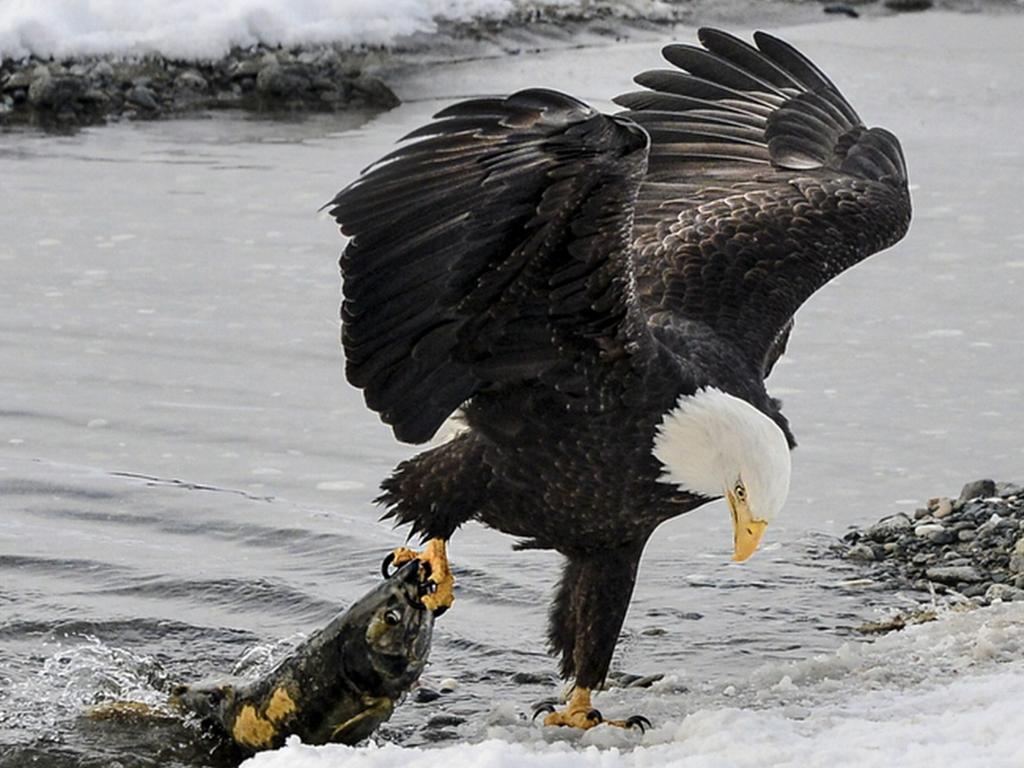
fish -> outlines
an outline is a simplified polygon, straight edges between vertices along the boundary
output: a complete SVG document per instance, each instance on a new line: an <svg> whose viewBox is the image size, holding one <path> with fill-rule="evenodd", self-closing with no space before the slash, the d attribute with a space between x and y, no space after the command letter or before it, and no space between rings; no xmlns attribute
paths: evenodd
<svg viewBox="0 0 1024 768"><path fill-rule="evenodd" d="M174 686L171 691L171 707L183 715L192 715L246 753L277 748L293 733L309 744L339 743L352 745L366 738L390 718L397 704L417 681L426 664L431 646L434 616L421 602L429 586L419 562L412 560L333 619L327 626L309 636L297 649L263 677L250 681L223 679Z"/></svg>

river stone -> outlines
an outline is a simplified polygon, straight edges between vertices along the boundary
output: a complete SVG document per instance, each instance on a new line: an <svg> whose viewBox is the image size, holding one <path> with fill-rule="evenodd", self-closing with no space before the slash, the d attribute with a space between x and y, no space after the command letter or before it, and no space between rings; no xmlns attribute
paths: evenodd
<svg viewBox="0 0 1024 768"><path fill-rule="evenodd" d="M208 81L200 74L194 70L185 70L177 75L175 79L175 84L180 88L196 91L205 91L208 87Z"/></svg>
<svg viewBox="0 0 1024 768"><path fill-rule="evenodd" d="M157 111L159 106L155 98L154 92L148 87L144 85L136 85L129 90L126 95L127 101L148 111Z"/></svg>
<svg viewBox="0 0 1024 768"><path fill-rule="evenodd" d="M935 566L927 569L925 574L930 580L944 584L951 585L955 585L959 583L976 583L983 580L982 575L972 566Z"/></svg>
<svg viewBox="0 0 1024 768"><path fill-rule="evenodd" d="M5 92L14 91L23 89L27 90L30 86L34 76L29 72L23 70L13 73L4 83L2 89Z"/></svg>
<svg viewBox="0 0 1024 768"><path fill-rule="evenodd" d="M1007 584L996 583L989 586L984 595L985 599L989 602L1000 600L1005 602L1024 601L1024 590Z"/></svg>
<svg viewBox="0 0 1024 768"><path fill-rule="evenodd" d="M1024 574L1024 535L1017 540L1009 561L1009 568L1012 573L1019 574Z"/></svg>
<svg viewBox="0 0 1024 768"><path fill-rule="evenodd" d="M310 68L303 64L292 64L282 65L275 62L261 68L256 79L256 87L258 92L264 95L279 98L300 95L311 88Z"/></svg>
<svg viewBox="0 0 1024 768"><path fill-rule="evenodd" d="M869 528L866 533L867 537L877 542L883 542L897 538L902 534L909 531L913 527L913 523L907 515L902 513L898 513L881 519Z"/></svg>
<svg viewBox="0 0 1024 768"><path fill-rule="evenodd" d="M937 502L933 514L935 518L940 519L947 517L953 513L953 502L948 498L943 497L937 500Z"/></svg>
<svg viewBox="0 0 1024 768"><path fill-rule="evenodd" d="M870 546L860 543L853 546L846 552L845 557L851 560L870 561L874 561L876 558L874 550Z"/></svg>
<svg viewBox="0 0 1024 768"><path fill-rule="evenodd" d="M915 535L920 538L930 538L934 535L945 531L945 527L938 523L927 523L918 525L914 530Z"/></svg>
<svg viewBox="0 0 1024 768"><path fill-rule="evenodd" d="M38 108L51 109L55 111L72 106L86 90L86 84L83 77L72 75L52 75L48 74L34 79L29 87L28 94L29 101Z"/></svg>
<svg viewBox="0 0 1024 768"><path fill-rule="evenodd" d="M980 479L964 485L958 500L962 503L980 497L984 498L994 496L996 492L996 485L994 481L990 479Z"/></svg>

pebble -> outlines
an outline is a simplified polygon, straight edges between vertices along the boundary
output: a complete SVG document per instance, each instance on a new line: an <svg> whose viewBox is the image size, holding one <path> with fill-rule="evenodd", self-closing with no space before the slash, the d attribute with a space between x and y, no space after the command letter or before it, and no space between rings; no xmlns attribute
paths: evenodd
<svg viewBox="0 0 1024 768"><path fill-rule="evenodd" d="M908 531L913 527L913 523L907 515L900 513L882 519L870 527L867 532L866 536L877 542L884 542L901 534Z"/></svg>
<svg viewBox="0 0 1024 768"><path fill-rule="evenodd" d="M953 513L953 502L948 498L939 498L933 512L934 517L938 519L942 519L947 517Z"/></svg>
<svg viewBox="0 0 1024 768"><path fill-rule="evenodd" d="M976 583L982 579L981 575L973 567L967 566L939 566L926 569L926 576L934 581L950 585L954 585L958 583Z"/></svg>
<svg viewBox="0 0 1024 768"><path fill-rule="evenodd" d="M866 544L860 543L853 546L846 552L845 557L852 560L873 561L876 559L874 551L871 547Z"/></svg>
<svg viewBox="0 0 1024 768"><path fill-rule="evenodd" d="M915 527L914 532L917 537L931 537L936 534L945 532L945 528L942 524L934 523L929 523L927 524L922 524Z"/></svg>
<svg viewBox="0 0 1024 768"><path fill-rule="evenodd" d="M1024 590L1010 585L997 583L989 586L984 594L985 599L990 602L997 600L1005 602L1012 602L1024 600Z"/></svg>
<svg viewBox="0 0 1024 768"><path fill-rule="evenodd" d="M448 677L442 680L439 686L441 693L450 693L455 691L458 687L458 682L453 678Z"/></svg>
<svg viewBox="0 0 1024 768"><path fill-rule="evenodd" d="M416 703L429 703L440 698L441 694L434 690L426 687L420 686L413 695L413 701Z"/></svg>
<svg viewBox="0 0 1024 768"><path fill-rule="evenodd" d="M981 479L965 484L962 489L959 498L960 503L969 501L976 498L985 498L994 496L996 493L996 485L994 481L990 479Z"/></svg>
<svg viewBox="0 0 1024 768"><path fill-rule="evenodd" d="M126 98L129 102L149 111L155 111L159 110L159 106L156 100L154 92L148 87L144 85L135 85L126 93Z"/></svg>
<svg viewBox="0 0 1024 768"><path fill-rule="evenodd" d="M431 717L426 723L426 727L431 728L453 727L466 722L466 718L461 716L447 713L442 713Z"/></svg>
<svg viewBox="0 0 1024 768"><path fill-rule="evenodd" d="M1017 574L1019 573L1024 574L1024 535L1017 540L1009 560L1009 569L1011 573Z"/></svg>

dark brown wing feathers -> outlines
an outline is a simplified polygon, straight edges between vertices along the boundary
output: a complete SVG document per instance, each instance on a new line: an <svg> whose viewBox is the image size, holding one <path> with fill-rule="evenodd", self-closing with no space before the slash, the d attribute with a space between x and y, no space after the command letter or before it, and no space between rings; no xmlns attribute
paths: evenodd
<svg viewBox="0 0 1024 768"><path fill-rule="evenodd" d="M347 376L402 441L421 442L429 439L452 412L482 387L537 378L557 363L573 365L620 335L633 280L628 254L633 201L645 167L646 134L624 119L605 116L566 95L534 88L503 99L478 99L453 105L405 138L411 140L370 168L331 202L330 211L351 239L341 259L344 297L342 313Z"/></svg>
<svg viewBox="0 0 1024 768"><path fill-rule="evenodd" d="M663 51L667 60L682 70L656 70L640 74L635 81L648 89L619 96L615 101L630 110L625 114L648 130L652 137L648 174L640 191L635 218L635 260L640 298L650 312L663 312L705 324L739 347L766 376L785 345L796 309L830 278L902 237L909 223L910 205L905 164L898 140L882 128L867 129L836 87L814 64L788 44L764 33L755 33L756 47L723 32L705 29L698 34L703 47L672 44Z"/></svg>

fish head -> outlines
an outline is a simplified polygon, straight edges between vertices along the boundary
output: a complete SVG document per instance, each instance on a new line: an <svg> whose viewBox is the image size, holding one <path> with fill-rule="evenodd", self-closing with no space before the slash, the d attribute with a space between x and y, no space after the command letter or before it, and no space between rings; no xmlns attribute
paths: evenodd
<svg viewBox="0 0 1024 768"><path fill-rule="evenodd" d="M366 626L364 636L368 661L381 678L398 688L405 688L417 679L426 663L431 644L434 616L421 602L423 583L418 562L412 561L401 568L376 589L366 595L360 602L366 604Z"/></svg>

